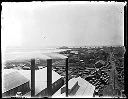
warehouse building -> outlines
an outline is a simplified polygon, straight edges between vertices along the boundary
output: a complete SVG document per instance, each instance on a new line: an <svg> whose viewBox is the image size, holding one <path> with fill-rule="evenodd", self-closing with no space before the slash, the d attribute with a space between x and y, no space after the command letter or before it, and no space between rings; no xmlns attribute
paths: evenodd
<svg viewBox="0 0 128 99"><path fill-rule="evenodd" d="M17 92L22 92L22 94L24 94L28 92L29 91L30 91L29 83L29 79L26 78L18 72L16 71L11 70L9 71L10 70L5 71L4 69L3 73L4 71L3 77L3 81L2 92L2 96L5 97L11 96L15 96Z"/></svg>
<svg viewBox="0 0 128 99"><path fill-rule="evenodd" d="M36 70L35 73L35 96L39 97L40 96L47 96L47 89L46 91L47 87L47 68L42 68L44 69ZM63 79L59 74L52 70L52 91L51 89L53 95L54 93L55 92L64 84L64 80ZM23 70L18 71L23 74L27 79L31 80L31 73L30 72L32 71L28 70L25 70L27 71ZM27 96L31 95L30 92L25 95L26 96L29 95ZM31 84L30 85L31 87Z"/></svg>
<svg viewBox="0 0 128 99"><path fill-rule="evenodd" d="M2 91L3 97L6 96L15 96L17 92L22 92L23 96L31 96L31 90L30 92L31 84L31 71L29 70L21 70L8 69L6 70L2 71L6 73L3 78L4 83L3 84L4 88L3 86L3 93ZM47 68L42 68L44 69L36 70L35 73L35 96L37 96L37 97L41 95L42 96L47 96ZM57 90L63 86L64 82L63 78L57 73L54 71L52 71L52 94L54 94Z"/></svg>
<svg viewBox="0 0 128 99"><path fill-rule="evenodd" d="M64 83L64 81L62 77L58 74L56 72L52 71L52 60L57 59L65 59L66 65L66 76L68 73L67 69L68 63L68 58L66 56L56 53L49 53L33 52L23 52L19 53L13 53L9 55L7 55L3 58L7 61L22 62L25 61L30 61L31 65L31 70L23 70L25 71L20 70L17 72L19 72L30 81L29 85L31 89L31 91L26 94L25 93L25 97L27 94L28 96L31 95L31 97L40 97L49 96L49 97L53 95ZM45 60L47 63L47 65L45 69L35 70L35 60L38 59ZM66 81L66 90L68 89L67 86L67 80ZM66 93L68 92L67 90ZM55 78L54 76L55 74ZM25 73L26 72L28 73ZM66 78L67 79L67 76Z"/></svg>

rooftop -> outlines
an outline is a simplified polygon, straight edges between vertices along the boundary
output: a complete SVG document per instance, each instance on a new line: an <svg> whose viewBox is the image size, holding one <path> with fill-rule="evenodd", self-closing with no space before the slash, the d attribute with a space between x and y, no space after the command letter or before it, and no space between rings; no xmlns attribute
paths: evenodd
<svg viewBox="0 0 128 99"><path fill-rule="evenodd" d="M11 71L13 70L9 71L8 70L8 74L6 71L4 75L3 73L3 84L2 93L3 93L9 90L19 86L27 82L29 82L29 79L28 79L22 75L18 72L16 71Z"/></svg>
<svg viewBox="0 0 128 99"><path fill-rule="evenodd" d="M10 87L11 86L15 87L19 85L19 82L24 82L24 80L20 80L24 77L25 80L26 78L28 82L29 80L30 86L31 89L31 70L17 70L11 69L7 69L3 71L4 74L4 71L7 75L7 72L12 72L13 76L11 76L10 80L14 79L13 82L14 83L11 83L7 80L5 81L7 85L8 83ZM41 91L47 87L47 68L42 68L44 69L36 70L35 73L35 94L37 94ZM52 83L53 83L62 77L59 75L59 74L52 70ZM15 72L18 74L14 76L13 72ZM22 77L18 75L20 75L24 76Z"/></svg>
<svg viewBox="0 0 128 99"><path fill-rule="evenodd" d="M77 89L73 89L77 91L76 92L74 96L77 97L81 96L79 97L83 96L81 97L90 97L91 96L92 98L95 88L95 86L90 83L82 78L80 77L76 77L78 78L73 78L69 80L68 84L68 88L71 89L76 83L78 80L78 84L79 88ZM61 94L61 88L62 88L66 85L62 86L53 96L54 97L61 97L67 95L65 93Z"/></svg>

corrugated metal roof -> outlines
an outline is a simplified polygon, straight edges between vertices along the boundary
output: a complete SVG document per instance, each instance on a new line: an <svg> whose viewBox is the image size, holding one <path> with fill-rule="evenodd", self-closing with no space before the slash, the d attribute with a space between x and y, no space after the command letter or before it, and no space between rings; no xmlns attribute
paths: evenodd
<svg viewBox="0 0 128 99"><path fill-rule="evenodd" d="M47 81L47 67L45 67L45 68L37 70L35 70L35 81L42 81L40 82L44 81L43 82ZM31 80L31 70L16 70L23 75L28 79ZM52 70L52 83L53 83L60 78L62 77L56 72Z"/></svg>
<svg viewBox="0 0 128 99"><path fill-rule="evenodd" d="M77 90L75 95L73 96L78 97L92 97L95 89L95 86L90 83L82 78L80 77L76 77L78 78L73 78L69 80L68 85L68 89L71 89L78 80L78 85L80 86L78 90ZM66 93L61 94L61 88L62 88L66 85L62 86L53 96L53 97L60 96L64 96L65 94Z"/></svg>
<svg viewBox="0 0 128 99"><path fill-rule="evenodd" d="M12 71L12 69L9 73L5 72L7 73L3 74L3 84L2 93L3 93L9 90L19 86L29 81L29 80L22 75L18 72L16 71ZM3 72L4 72L4 71L3 70Z"/></svg>
<svg viewBox="0 0 128 99"><path fill-rule="evenodd" d="M47 68L42 68L44 69L36 70L35 73L35 94L37 94L41 91L47 87ZM9 69L5 70L6 75L8 71L9 72L10 71L11 72L15 72L13 71L18 72L17 76L18 75L22 75L29 80L27 81L30 81L29 84L30 82L30 89L31 87L31 74L31 70L20 70ZM52 70L52 83L53 83L62 77L59 75L59 74ZM20 80L20 78L20 76L19 77L19 79L18 77L17 80L15 80L16 78L14 77L15 78L11 77L10 80L13 79L13 82L16 83L18 84L16 85L20 84L14 81L18 81ZM15 88L16 87L15 84L10 83L10 86L13 86ZM6 81L3 79L8 85L9 83L10 82L6 80ZM4 71L3 72L4 74Z"/></svg>
<svg viewBox="0 0 128 99"><path fill-rule="evenodd" d="M95 86L90 83L82 78L80 77L77 78L78 82L78 86L79 85L81 89L78 89L78 90L76 94L78 97L78 94L77 93L80 93L79 96L89 96L87 97L91 96L92 98L95 88Z"/></svg>
<svg viewBox="0 0 128 99"><path fill-rule="evenodd" d="M42 68L44 69L36 70L35 73L35 94L37 94L47 87L47 68ZM22 74L31 81L31 71L29 70L20 70L19 72ZM62 77L59 75L59 74L52 70L52 83L53 83ZM31 83L30 81L30 85L31 87Z"/></svg>

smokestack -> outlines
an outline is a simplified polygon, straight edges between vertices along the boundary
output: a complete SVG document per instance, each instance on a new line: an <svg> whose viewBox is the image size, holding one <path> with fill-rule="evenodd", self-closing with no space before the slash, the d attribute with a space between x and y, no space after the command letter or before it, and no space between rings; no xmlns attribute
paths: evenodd
<svg viewBox="0 0 128 99"><path fill-rule="evenodd" d="M31 59L31 97L34 97L35 95L35 59Z"/></svg>
<svg viewBox="0 0 128 99"><path fill-rule="evenodd" d="M68 97L68 58L66 58L66 97Z"/></svg>
<svg viewBox="0 0 128 99"><path fill-rule="evenodd" d="M50 97L52 94L52 59L48 59L47 62L47 95Z"/></svg>

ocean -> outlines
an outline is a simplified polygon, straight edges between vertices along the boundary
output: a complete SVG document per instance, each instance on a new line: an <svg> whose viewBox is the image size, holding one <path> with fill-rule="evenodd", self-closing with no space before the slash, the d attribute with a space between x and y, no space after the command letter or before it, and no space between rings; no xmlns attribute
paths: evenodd
<svg viewBox="0 0 128 99"><path fill-rule="evenodd" d="M19 52L17 53L24 52L35 52L48 53L56 52L60 52L68 50L71 50L69 49L65 49L51 48L45 48L41 49L6 49L3 53L3 54L6 53L6 54L9 53L16 53Z"/></svg>

